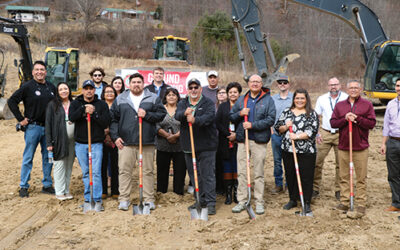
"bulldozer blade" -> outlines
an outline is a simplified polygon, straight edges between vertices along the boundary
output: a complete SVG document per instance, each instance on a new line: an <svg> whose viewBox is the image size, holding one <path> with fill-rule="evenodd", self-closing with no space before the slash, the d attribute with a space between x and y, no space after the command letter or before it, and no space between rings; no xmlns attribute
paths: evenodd
<svg viewBox="0 0 400 250"><path fill-rule="evenodd" d="M4 98L0 98L0 119L4 119L8 120L14 118L14 116L9 108L7 104L7 100Z"/></svg>
<svg viewBox="0 0 400 250"><path fill-rule="evenodd" d="M143 205L143 203L138 204L140 205L134 205L133 208L133 215L149 215L150 213L150 205Z"/></svg>
<svg viewBox="0 0 400 250"><path fill-rule="evenodd" d="M192 209L190 209L191 217L192 220L199 220L208 221L208 208L203 208L199 205L201 204L196 204L196 208Z"/></svg>

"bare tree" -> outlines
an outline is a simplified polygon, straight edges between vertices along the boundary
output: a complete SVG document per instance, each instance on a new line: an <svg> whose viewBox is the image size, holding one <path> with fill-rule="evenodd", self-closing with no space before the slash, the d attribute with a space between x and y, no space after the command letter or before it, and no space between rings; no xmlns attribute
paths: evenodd
<svg viewBox="0 0 400 250"><path fill-rule="evenodd" d="M102 1L98 0L75 0L76 5L78 9L78 10L82 16L83 26L83 35L86 39L87 38L89 30L95 25L98 19L98 15L100 10L101 10L102 5Z"/></svg>

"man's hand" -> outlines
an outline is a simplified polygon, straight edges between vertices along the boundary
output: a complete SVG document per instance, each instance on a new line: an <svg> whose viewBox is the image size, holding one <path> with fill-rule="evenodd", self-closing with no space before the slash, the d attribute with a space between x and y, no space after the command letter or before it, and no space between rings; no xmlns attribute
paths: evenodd
<svg viewBox="0 0 400 250"><path fill-rule="evenodd" d="M138 110L138 116L142 118L144 118L146 114L146 111L144 109L140 108Z"/></svg>
<svg viewBox="0 0 400 250"><path fill-rule="evenodd" d="M94 113L95 109L95 107L91 104L86 104L85 107L85 113L89 113L90 115Z"/></svg>
<svg viewBox="0 0 400 250"><path fill-rule="evenodd" d="M231 132L229 136L227 136L227 139L232 142L236 140L236 133L232 132Z"/></svg>
<svg viewBox="0 0 400 250"><path fill-rule="evenodd" d="M386 153L386 144L382 144L381 148L380 149L380 153L383 155L387 154Z"/></svg>
<svg viewBox="0 0 400 250"><path fill-rule="evenodd" d="M190 114L190 115L187 116L187 122L193 124L195 123L195 117L194 116Z"/></svg>
<svg viewBox="0 0 400 250"><path fill-rule="evenodd" d="M166 138L169 143L174 144L177 142L177 138L176 135L172 134L168 134L170 135Z"/></svg>
<svg viewBox="0 0 400 250"><path fill-rule="evenodd" d="M115 140L115 145L119 148L117 149L122 150L124 146L123 147L124 140L123 142L122 138L119 138Z"/></svg>
<svg viewBox="0 0 400 250"><path fill-rule="evenodd" d="M240 112L240 116L243 117L247 115L249 115L250 109L248 108L243 108Z"/></svg>
<svg viewBox="0 0 400 250"><path fill-rule="evenodd" d="M252 123L250 122L244 122L243 124L243 128L246 129L251 129L252 127Z"/></svg>
<svg viewBox="0 0 400 250"><path fill-rule="evenodd" d="M187 108L184 113L185 116L192 115L193 111L195 110L191 108Z"/></svg>
<svg viewBox="0 0 400 250"><path fill-rule="evenodd" d="M357 115L351 112L349 112L345 115L345 119L348 121L350 121L356 123L356 121Z"/></svg>
<svg viewBox="0 0 400 250"><path fill-rule="evenodd" d="M322 144L323 143L323 139L321 135L322 134L317 134L316 140L317 144Z"/></svg>
<svg viewBox="0 0 400 250"><path fill-rule="evenodd" d="M23 120L20 122L19 122L21 126L25 126L28 125L29 121L29 119L28 118L24 118L24 120Z"/></svg>

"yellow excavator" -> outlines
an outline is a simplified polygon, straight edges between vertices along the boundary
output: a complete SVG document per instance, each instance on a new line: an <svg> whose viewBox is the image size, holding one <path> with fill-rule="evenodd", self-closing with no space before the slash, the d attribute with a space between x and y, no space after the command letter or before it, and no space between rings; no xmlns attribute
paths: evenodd
<svg viewBox="0 0 400 250"><path fill-rule="evenodd" d="M48 47L46 50L45 62L47 65L47 75L46 79L56 85L62 81L67 83L71 87L72 93L76 95L79 91L78 85L79 79L78 73L79 71L79 49L75 48ZM22 23L9 18L0 17L0 34L10 35L18 45L20 50L21 59L13 61L18 70L19 86L25 82L32 79L32 67L33 63L26 26ZM4 97L4 92L6 84L6 78L7 66L2 72L4 60L4 53L0 52L3 54L3 61L0 66L0 119L10 119L14 117L6 105L7 101Z"/></svg>

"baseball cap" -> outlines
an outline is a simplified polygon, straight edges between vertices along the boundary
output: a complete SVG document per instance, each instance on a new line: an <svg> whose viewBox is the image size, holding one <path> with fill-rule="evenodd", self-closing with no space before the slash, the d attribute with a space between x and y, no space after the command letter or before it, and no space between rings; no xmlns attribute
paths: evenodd
<svg viewBox="0 0 400 250"><path fill-rule="evenodd" d="M207 73L207 77L213 76L218 77L218 72L213 70L212 70Z"/></svg>
<svg viewBox="0 0 400 250"><path fill-rule="evenodd" d="M277 81L284 81L289 82L289 77L283 74L279 74L281 75L278 75Z"/></svg>
<svg viewBox="0 0 400 250"><path fill-rule="evenodd" d="M201 84L199 80L195 78L193 78L189 80L187 84L187 86L188 88L190 84L195 83L197 85L201 86Z"/></svg>
<svg viewBox="0 0 400 250"><path fill-rule="evenodd" d="M94 83L92 80L85 80L82 85L82 88L86 88L84 87L90 86L94 88L95 88L95 84Z"/></svg>

